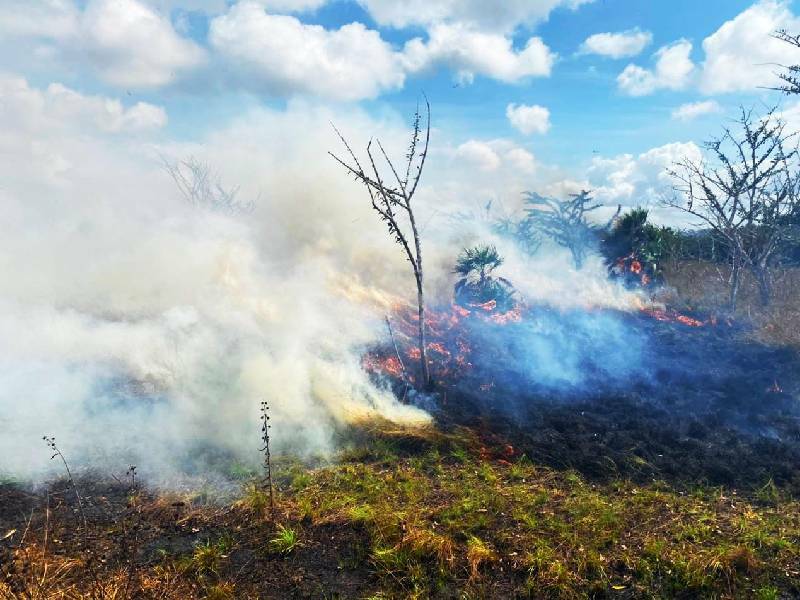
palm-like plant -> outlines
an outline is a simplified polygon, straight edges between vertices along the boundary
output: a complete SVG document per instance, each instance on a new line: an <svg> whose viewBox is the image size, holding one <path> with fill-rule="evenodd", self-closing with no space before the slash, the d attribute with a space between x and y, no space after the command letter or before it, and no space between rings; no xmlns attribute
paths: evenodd
<svg viewBox="0 0 800 600"><path fill-rule="evenodd" d="M455 286L455 298L458 303L464 305L484 304L494 300L498 309L507 310L514 304L514 288L508 280L493 275L493 271L503 264L503 260L495 246L483 245L470 248L465 248L457 258L454 273L461 276Z"/></svg>

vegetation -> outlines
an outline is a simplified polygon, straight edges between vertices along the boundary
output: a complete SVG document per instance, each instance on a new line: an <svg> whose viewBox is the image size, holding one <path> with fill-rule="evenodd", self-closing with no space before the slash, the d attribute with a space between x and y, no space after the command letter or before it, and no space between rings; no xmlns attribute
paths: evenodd
<svg viewBox="0 0 800 600"><path fill-rule="evenodd" d="M256 205L256 201L244 201L239 198L239 186L228 187L223 184L219 176L213 172L210 165L192 157L179 161L172 161L162 156L162 166L166 173L171 177L182 197L189 205L195 208L230 215L248 214L254 212Z"/></svg>
<svg viewBox="0 0 800 600"><path fill-rule="evenodd" d="M756 117L752 111L742 109L737 131L725 128L722 135L706 143L705 148L713 160L684 158L669 171L676 183L676 195L668 204L697 218L722 238L728 250L731 269L729 296L731 308L735 310L742 269L748 269L757 281L762 304L768 305L772 297L772 268L778 249L792 233L800 211L800 170L795 166L798 156L793 134L785 132L785 122L770 112L763 117Z"/></svg>
<svg viewBox="0 0 800 600"><path fill-rule="evenodd" d="M484 304L488 302L494 302L499 310L508 310L514 304L514 288L508 280L493 275L494 270L503 264L503 259L494 246L484 245L464 249L457 259L454 272L461 276L455 285L455 299L461 305Z"/></svg>
<svg viewBox="0 0 800 600"><path fill-rule="evenodd" d="M418 347L420 355L421 384L428 388L431 384L427 353L424 288L424 275L420 232L416 220L413 201L423 170L428 153L431 123L429 102L425 99L426 119L423 142L422 116L418 109L413 118L413 131L403 171L398 171L381 144L380 140L375 141L391 173L388 177L382 176L372 152L372 140L367 144L366 151L369 162L368 171L364 169L347 141L338 130L334 128L348 153L352 163L347 162L330 152L328 153L366 188L373 209L387 226L390 237L402 247L405 256L411 265L416 285L418 313ZM420 152L419 144L424 144ZM391 183L392 177L397 184Z"/></svg>
<svg viewBox="0 0 800 600"><path fill-rule="evenodd" d="M587 218L588 213L602 206L594 202L588 191L583 191L578 194L573 194L566 201L547 198L532 192L525 192L526 201L525 208L527 215L526 219L529 223L528 229L546 237L570 251L575 269L581 269L589 252L593 247L596 240L595 229L589 222Z"/></svg>
<svg viewBox="0 0 800 600"><path fill-rule="evenodd" d="M800 65L781 65L783 68L783 72L778 74L781 84L776 89L783 92L788 95L793 95L800 94ZM773 36L796 48L800 48L800 35L791 34L785 30L781 29L776 32Z"/></svg>
<svg viewBox="0 0 800 600"><path fill-rule="evenodd" d="M147 539L130 575L129 592L122 595L128 576L113 525L98 513L86 534L90 551L102 556L99 588L93 590L87 577L83 551L62 520L69 507L55 508L50 513L51 539L61 540L56 551L44 551L38 507L25 539L14 545L0 583L0 596L12 598L87 597L221 598L300 595L350 598L511 597L584 598L588 596L762 598L793 597L800 593L800 505L769 483L749 494L717 488L674 489L659 481L643 486L624 481L593 483L570 471L558 472L533 464L524 457L494 459L475 432L461 428L445 434L431 428L407 429L371 423L333 465L311 469L283 463L278 469L281 526L275 532L267 519L256 518L240 503L231 508L191 497L143 497L141 511Z"/></svg>

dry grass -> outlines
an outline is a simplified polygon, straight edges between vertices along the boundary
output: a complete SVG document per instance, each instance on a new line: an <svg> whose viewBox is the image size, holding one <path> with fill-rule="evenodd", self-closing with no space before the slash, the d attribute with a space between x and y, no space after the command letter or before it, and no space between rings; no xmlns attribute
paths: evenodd
<svg viewBox="0 0 800 600"><path fill-rule="evenodd" d="M761 304L756 283L749 273L744 274L735 317L740 321L753 323L754 328L752 334L755 339L767 343L800 347L800 268L787 268L774 270L774 298L770 306L765 307ZM729 294L727 285L730 269L724 265L693 261L683 261L668 265L665 270L667 284L676 289L678 302L688 308L705 312L725 312Z"/></svg>
<svg viewBox="0 0 800 600"><path fill-rule="evenodd" d="M476 434L465 429L444 435L435 431L389 428L374 424L354 436L360 439L333 465L307 470L293 466L280 472L279 515L282 526L274 528L260 517L261 501L249 498L220 507L172 497L139 500L149 547L198 531L188 550L143 554L130 571L122 555L109 552L107 561L97 565L103 589L92 586L82 554L84 543L60 543L57 553L44 554L36 522L25 544L15 549L13 575L0 578L0 598L191 598L284 597L328 568L335 573L361 573L360 587L331 589L340 579L327 579L321 588L303 588L302 594L343 598L520 597L584 598L589 596L759 598L799 597L800 588L800 505L773 487L749 497L719 489L699 488L692 493L677 491L660 482L642 486L623 481L601 485L589 483L576 474L543 468L523 458L512 462L488 459ZM106 542L120 541L107 523L92 530L92 536L107 536Z"/></svg>

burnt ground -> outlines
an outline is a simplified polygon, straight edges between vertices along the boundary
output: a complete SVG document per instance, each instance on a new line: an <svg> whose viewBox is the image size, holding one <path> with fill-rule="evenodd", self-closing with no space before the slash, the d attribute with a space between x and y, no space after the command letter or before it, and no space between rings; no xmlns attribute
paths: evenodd
<svg viewBox="0 0 800 600"><path fill-rule="evenodd" d="M367 533L359 525L321 524L302 529L302 543L287 556L267 551L267 542L276 535L275 526L228 502L189 495L139 490L134 505L130 488L97 474L83 476L77 483L88 525L84 525L71 484L62 478L33 490L13 484L0 484L0 535L12 533L0 542L0 598L50 598L66 592L68 597L117 598L206 598L223 573L230 586L261 598L324 598L329 590L336 590L336 597L355 598L376 584L363 560L368 543ZM197 549L209 545L215 559L197 559ZM30 565L18 552L30 547L32 555ZM4 596L3 582L18 596ZM234 597L220 587L220 598ZM44 576L43 565L49 563L50 574ZM42 587L35 583L38 578L46 583ZM81 564L72 562L79 555Z"/></svg>
<svg viewBox="0 0 800 600"><path fill-rule="evenodd" d="M301 542L286 555L269 545L279 531L251 504L262 499L244 494L245 504L206 497L208 492L164 493L131 490L94 473L78 480L88 523L84 525L72 488L63 479L37 489L0 483L0 597L273 598L365 598L384 591L388 597L404 597L421 588L423 597L460 597L463 589L475 597L535 597L547 585L552 597L753 597L796 598L798 573L797 504L788 498L800 494L800 358L794 350L753 343L741 329L725 326L692 327L643 315L623 315L626 335L609 344L579 352L578 371L589 375L576 386L535 386L512 358L532 337L515 337L513 326L491 343L473 339L472 367L449 383L445 376L433 401L440 436L453 436L440 444L421 436L390 440L366 440L340 464L321 470L287 470L279 484L278 520L296 531ZM605 360L619 339L631 344L634 367ZM648 510L631 521L644 497ZM572 469L597 486L569 477ZM532 548L544 548L540 557L525 555ZM696 531L695 520L715 524ZM589 546L595 554L588 562L582 553ZM674 527L666 534L661 525L669 520ZM557 572L543 565L561 565Z"/></svg>
<svg viewBox="0 0 800 600"><path fill-rule="evenodd" d="M473 426L508 443L534 461L560 469L574 469L592 479L630 478L637 481L662 480L684 487L711 485L752 490L772 482L796 495L800 492L800 356L796 350L766 345L747 339L744 329L727 325L693 327L674 322L662 322L643 314L628 317L628 324L646 338L641 361L642 369L632 373L627 381L609 383L608 377L598 377L577 391L526 390L513 383L517 378L492 375L493 386L487 391L476 381L446 388L445 404L440 405L435 417L445 429L456 424ZM478 355L474 360L478 379L487 380ZM588 370L598 367L594 357L584 366ZM499 359L495 351L487 359L494 366Z"/></svg>

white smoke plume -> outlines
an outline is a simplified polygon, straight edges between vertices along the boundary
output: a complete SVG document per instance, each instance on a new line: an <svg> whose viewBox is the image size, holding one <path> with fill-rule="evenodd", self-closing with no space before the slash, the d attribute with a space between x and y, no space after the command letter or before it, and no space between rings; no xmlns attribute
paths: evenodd
<svg viewBox="0 0 800 600"><path fill-rule="evenodd" d="M0 274L0 475L27 478L45 474L50 458L41 436L52 434L73 463L121 473L130 462L163 479L219 456L256 466L258 459L260 400L271 404L275 449L307 455L330 452L335 426L372 413L395 420L419 422L430 418L424 411L398 403L388 390L372 384L360 365L364 347L385 336L382 314L393 301L413 298L413 281L401 254L370 209L365 195L325 153L339 148L329 123L332 119L358 150L372 135L380 135L391 154L403 158L409 129L402 115L390 114L378 119L350 107L346 111L297 103L283 110L253 109L192 143L169 140L157 127L124 131L103 127L110 104L76 94L38 90L19 78L0 78L0 127L0 203L3 208ZM488 175L465 165L456 148L437 131L420 198L431 303L447 302L452 286L451 266L459 247L492 237L483 227L454 228L446 216L501 189L517 200L530 172L518 170L518 151L506 142L493 142L494 151L510 158ZM531 299L560 306L568 302L623 307L632 303L606 282L598 263L583 273L573 273L556 254L530 264L505 247L507 276ZM199 211L186 204L158 162L161 155L178 159L193 155L215 167L224 183L241 186L241 197L259 198L255 213L231 217ZM59 101L68 98L69 115Z"/></svg>

